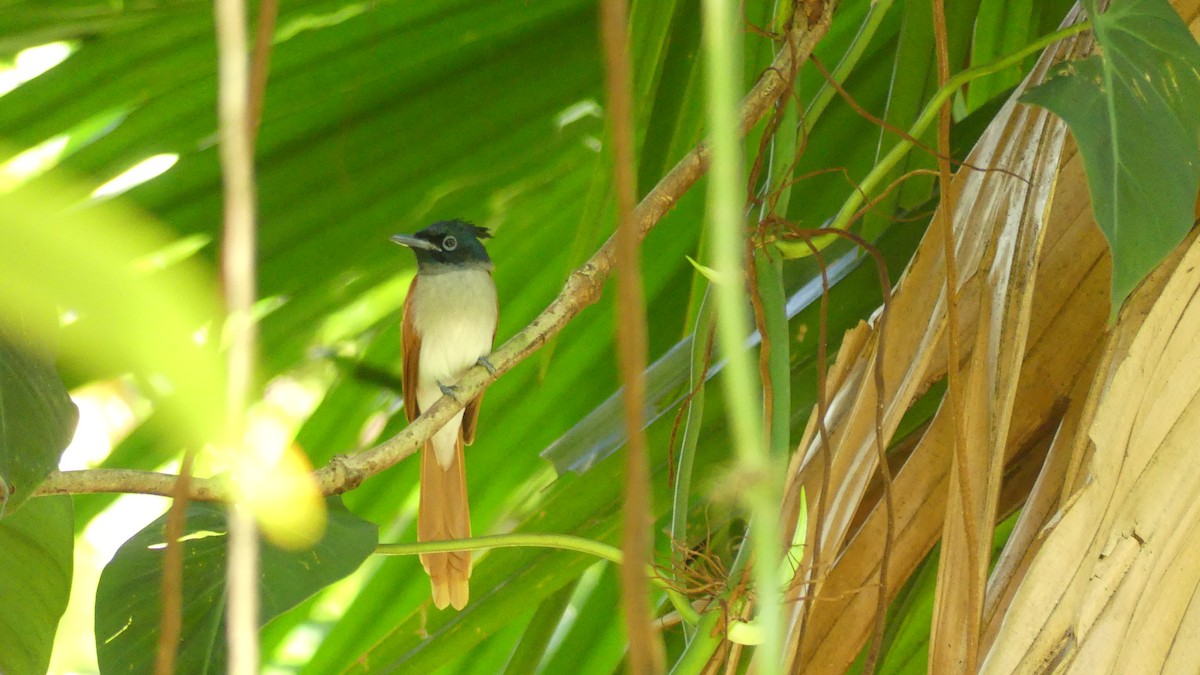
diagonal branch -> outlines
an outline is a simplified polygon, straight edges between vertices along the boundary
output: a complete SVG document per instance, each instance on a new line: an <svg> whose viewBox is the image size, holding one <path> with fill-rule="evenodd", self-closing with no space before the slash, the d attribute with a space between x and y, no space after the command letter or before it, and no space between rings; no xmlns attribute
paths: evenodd
<svg viewBox="0 0 1200 675"><path fill-rule="evenodd" d="M468 401L472 400L494 380L536 352L588 306L597 302L615 263L617 246L615 234L568 278L562 291L534 320L488 357L495 369L494 375L480 365L469 370L457 384L459 398L443 397L397 435L371 449L352 455L334 457L329 464L313 472L321 493L328 495L340 494L357 488L363 481L412 455ZM807 21L797 20L786 37L793 48L780 49L774 61L763 73L740 105L740 131L745 136L789 88L785 75L793 71L793 64L804 62L831 25L832 0L819 0ZM171 474L114 469L55 472L35 491L36 495L118 492L172 496L177 477ZM632 220L641 240L709 168L709 142L703 141L681 159L635 207ZM226 497L226 487L219 478L192 478L190 498L203 501L220 501Z"/></svg>

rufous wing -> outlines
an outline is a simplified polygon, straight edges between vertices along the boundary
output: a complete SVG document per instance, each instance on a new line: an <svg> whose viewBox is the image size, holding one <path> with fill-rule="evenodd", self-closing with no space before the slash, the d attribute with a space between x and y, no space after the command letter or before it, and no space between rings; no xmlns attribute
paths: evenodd
<svg viewBox="0 0 1200 675"><path fill-rule="evenodd" d="M417 397L421 340L415 329L413 314L413 303L419 278L414 277L405 300L402 315L402 383L405 415L410 423L420 415Z"/></svg>

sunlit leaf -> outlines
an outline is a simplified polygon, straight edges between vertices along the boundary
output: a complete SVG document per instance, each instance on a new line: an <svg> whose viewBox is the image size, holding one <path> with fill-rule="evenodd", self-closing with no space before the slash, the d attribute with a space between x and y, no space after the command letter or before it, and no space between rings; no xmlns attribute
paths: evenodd
<svg viewBox="0 0 1200 675"><path fill-rule="evenodd" d="M58 174L45 176L10 193L0 193L0 277L0 321L12 321L27 316L32 307L49 307L76 318L59 332L56 321L24 323L26 344L46 344L62 332L57 361L65 371L106 377L136 371L146 384L145 389L169 420L172 434L158 440L178 448L182 443L202 444L219 434L223 424L223 370L214 341L202 338L204 328L213 326L217 314L209 271L192 259L164 270L148 269L143 261L175 243L169 231L119 200L89 205L78 183L65 181Z"/></svg>

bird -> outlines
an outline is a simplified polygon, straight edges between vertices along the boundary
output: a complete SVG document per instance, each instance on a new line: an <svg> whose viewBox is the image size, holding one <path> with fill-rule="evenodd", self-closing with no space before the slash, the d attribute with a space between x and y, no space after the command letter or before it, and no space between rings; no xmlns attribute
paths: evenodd
<svg viewBox="0 0 1200 675"><path fill-rule="evenodd" d="M415 233L392 235L390 241L410 248L416 256L418 270L410 286L402 310L402 385L405 414L410 423L444 395L456 396L455 382L469 369L479 363L495 373L489 360L498 321L498 298L492 274L493 264L482 242L491 236L489 229L456 219L436 222ZM474 442L482 394L467 404L424 444L421 454L421 472L418 520L418 542L468 538L471 532L463 447ZM451 606L460 611L468 603L471 552L421 554L420 560L430 579L434 604L439 610Z"/></svg>

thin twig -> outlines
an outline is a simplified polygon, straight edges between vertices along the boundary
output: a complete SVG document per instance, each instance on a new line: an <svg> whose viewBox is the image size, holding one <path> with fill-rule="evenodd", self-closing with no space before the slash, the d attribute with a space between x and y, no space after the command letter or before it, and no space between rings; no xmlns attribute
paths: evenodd
<svg viewBox="0 0 1200 675"><path fill-rule="evenodd" d="M850 93L846 91L826 69L821 61L813 56L812 62L819 72L835 90L842 99L861 117L887 131L900 137L914 147L938 159L945 159L951 163L981 172L993 172L1000 173L1029 184L1028 179L1013 171L1005 169L976 166L966 162L941 153L937 150L928 146L913 136L906 130L900 128L874 115L865 109Z"/></svg>
<svg viewBox="0 0 1200 675"><path fill-rule="evenodd" d="M755 591L753 602L763 638L756 650L758 672L768 675L781 672L783 630L781 601L776 572L780 556L778 494L781 490L770 467L770 458L761 423L760 380L744 344L750 330L746 321L746 239L742 149L739 137L735 92L740 86L742 50L740 33L736 29L736 6L732 0L704 0L701 44L704 48L707 120L712 134L713 166L708 186L706 222L711 244L710 263L720 278L714 289L718 343L726 363L721 382L725 397L730 441L736 456L736 469L746 483L739 496L749 514L750 537L741 550L753 550Z"/></svg>
<svg viewBox="0 0 1200 675"><path fill-rule="evenodd" d="M251 66L250 77L248 124L249 145L253 147L260 127L265 97L265 93L269 72L271 50L278 11L279 0L261 0L256 31L256 37Z"/></svg>
<svg viewBox="0 0 1200 675"><path fill-rule="evenodd" d="M895 513L892 487L893 479L887 457L883 429L885 401L885 380L881 355L886 353L886 330L892 302L892 290L885 260L880 250L855 233L835 228L802 229L793 227L787 235L799 238L812 250L822 271L823 290L820 341L818 345L818 430L822 451L822 489L818 496L817 529L825 521L825 497L828 491L831 452L828 431L825 427L823 406L827 406L825 387L825 330L828 288L824 265L813 237L834 236L849 240L873 257L881 285L882 309L878 322L878 355L873 364L873 376L876 389L875 424L875 442L884 495L886 529L880 564L877 603L871 645L863 672L873 672L881 649L888 602L888 584L887 575L895 539ZM811 589L819 573L820 548L822 539L818 532L813 543L813 562L806 580L805 596L816 599ZM801 643L812 606L810 602L808 611L801 617Z"/></svg>
<svg viewBox="0 0 1200 675"><path fill-rule="evenodd" d="M617 307L617 342L627 437L625 494L622 543L625 559L636 563L620 568L622 605L629 643L629 668L636 675L661 672L665 666L665 653L651 611L647 581L638 566L651 563L650 500L650 481L644 425L645 371L647 356L647 333L638 247L640 239L633 218L636 196L636 173L634 152L632 87L628 45L628 22L626 0L601 0L601 33L606 65L606 84L610 126L613 142L613 168L618 210L617 251L618 302Z"/></svg>
<svg viewBox="0 0 1200 675"><path fill-rule="evenodd" d="M815 525L811 530L814 534L811 544L811 564L808 573L804 575L805 588L801 597L812 597L819 576L823 551L821 528L825 522L828 505L828 495L831 489L832 459L833 455L826 418L828 411L827 382L828 374L827 331L828 299L830 287L826 263L819 249L805 233L799 233L800 237L811 250L821 274L822 290L819 314L816 363L817 375L817 429L820 443L821 481L817 497ZM811 602L800 618L799 633L802 642L813 610Z"/></svg>
<svg viewBox="0 0 1200 675"><path fill-rule="evenodd" d="M190 481L195 452L190 448L184 453L176 483L175 497L168 512L164 535L166 545L163 557L163 571L161 585L161 617L155 664L155 675L172 675L175 670L175 663L182 627L183 547L182 537L184 533Z"/></svg>
<svg viewBox="0 0 1200 675"><path fill-rule="evenodd" d="M715 326L710 323L705 341L704 354L702 358L702 366L693 386L685 395L676 414L671 430L668 443L668 487L674 486L676 481L674 461L671 455L677 439L677 434L685 413L689 413L692 402L705 385L712 365L712 357L715 340ZM699 346L698 339L700 335L698 331L693 333L693 354Z"/></svg>

